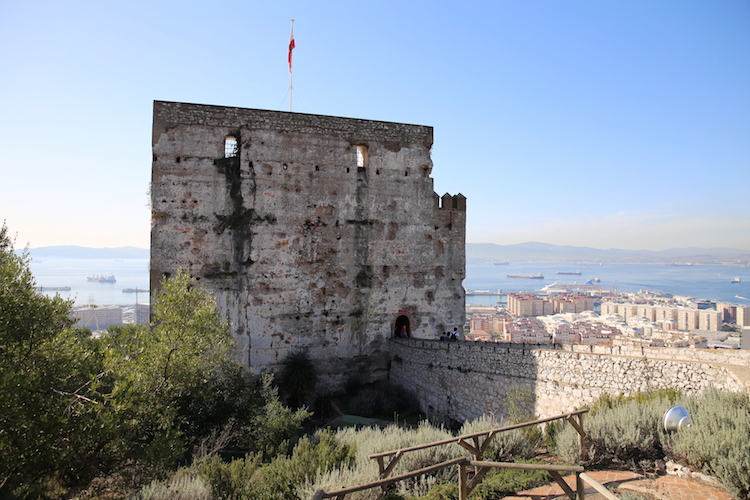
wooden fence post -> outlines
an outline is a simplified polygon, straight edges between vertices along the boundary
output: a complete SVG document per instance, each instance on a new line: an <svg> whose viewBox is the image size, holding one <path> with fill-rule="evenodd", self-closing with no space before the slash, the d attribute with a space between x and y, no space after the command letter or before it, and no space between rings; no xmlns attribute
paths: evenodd
<svg viewBox="0 0 750 500"><path fill-rule="evenodd" d="M459 470L459 476L458 480L459 484L459 490L458 492L459 500L468 500L468 479L467 468L466 463L462 462L458 464Z"/></svg>

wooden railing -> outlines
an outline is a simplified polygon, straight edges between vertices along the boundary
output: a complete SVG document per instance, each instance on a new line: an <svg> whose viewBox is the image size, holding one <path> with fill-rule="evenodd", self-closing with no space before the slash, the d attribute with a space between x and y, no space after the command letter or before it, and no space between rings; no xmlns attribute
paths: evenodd
<svg viewBox="0 0 750 500"><path fill-rule="evenodd" d="M603 485L584 472L584 468L580 466L560 466L548 464L531 464L477 461L461 458L457 458L407 473L348 488L327 492L323 490L319 490L313 495L312 500L322 500L328 498L334 498L338 500L344 500L348 494L368 489L380 487L384 489L388 486L397 482L440 470L452 466L458 465L459 500L467 500L473 489L481 483L486 472L492 468L506 468L524 470L544 470L548 472L563 490L570 500L585 500L585 482L591 486L608 500L618 500L618 498ZM561 472L576 473L575 489L570 487L562 477ZM476 471L485 471L481 474L476 472L472 478L468 467L474 467Z"/></svg>
<svg viewBox="0 0 750 500"><path fill-rule="evenodd" d="M579 444L582 456L585 454L585 433L583 429L583 415L589 410L585 409L578 411L466 435L416 446L373 454L369 458L378 460L379 472L379 480L356 486L328 492L319 489L313 496L313 500L332 498L344 500L347 494L379 487L385 492L391 484L425 474L435 472L444 468L457 465L459 469L459 500L466 500L473 489L480 484L488 471L493 468L509 468L525 470L547 470L571 500L584 500L584 480L607 498L617 500L605 487L586 474L582 466L560 466L548 464L528 464L481 461L482 457L495 437L499 433L558 420L565 419L575 428L579 435ZM471 452L475 459L458 458L392 477L388 477L403 456L410 452L455 443ZM563 479L560 472L576 473L576 490L572 489Z"/></svg>
<svg viewBox="0 0 750 500"><path fill-rule="evenodd" d="M460 436L440 441L370 455L369 458L378 460L380 479L387 477L392 471L400 459L407 453L428 448L455 443L460 445L474 455L474 460L481 460L495 436L504 432L558 420L565 419L575 428L579 435L579 448L582 454L585 453L585 433L583 429L583 414L587 413L589 409L584 409L573 412L523 423L516 424L490 430ZM391 456L387 465L384 461Z"/></svg>

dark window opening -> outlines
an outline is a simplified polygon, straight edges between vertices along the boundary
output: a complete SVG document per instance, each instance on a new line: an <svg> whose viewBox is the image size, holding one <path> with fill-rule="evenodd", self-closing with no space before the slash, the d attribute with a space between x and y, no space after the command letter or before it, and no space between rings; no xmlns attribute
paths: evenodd
<svg viewBox="0 0 750 500"><path fill-rule="evenodd" d="M403 315L397 317L395 324L394 333L394 337L399 338L411 338L411 334L410 323L408 317Z"/></svg>

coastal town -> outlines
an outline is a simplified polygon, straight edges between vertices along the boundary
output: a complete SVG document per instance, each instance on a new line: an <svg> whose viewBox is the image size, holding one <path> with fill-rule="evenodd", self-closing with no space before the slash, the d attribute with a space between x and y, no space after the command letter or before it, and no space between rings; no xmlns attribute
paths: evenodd
<svg viewBox="0 0 750 500"><path fill-rule="evenodd" d="M538 292L507 293L507 302L494 306L471 304L466 305L467 322L464 336L466 341L504 342L540 345L548 344L698 348L725 349L750 349L750 306L640 290L636 293L609 294L575 291L546 287ZM501 295L501 291L481 291L467 290L468 295Z"/></svg>

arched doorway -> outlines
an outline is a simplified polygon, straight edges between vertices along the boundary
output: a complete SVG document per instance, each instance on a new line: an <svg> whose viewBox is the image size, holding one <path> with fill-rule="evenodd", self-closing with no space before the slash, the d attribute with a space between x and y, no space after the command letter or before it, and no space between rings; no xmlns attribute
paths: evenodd
<svg viewBox="0 0 750 500"><path fill-rule="evenodd" d="M407 316L401 315L397 317L394 328L394 337L401 338L411 338L411 333L410 322Z"/></svg>

